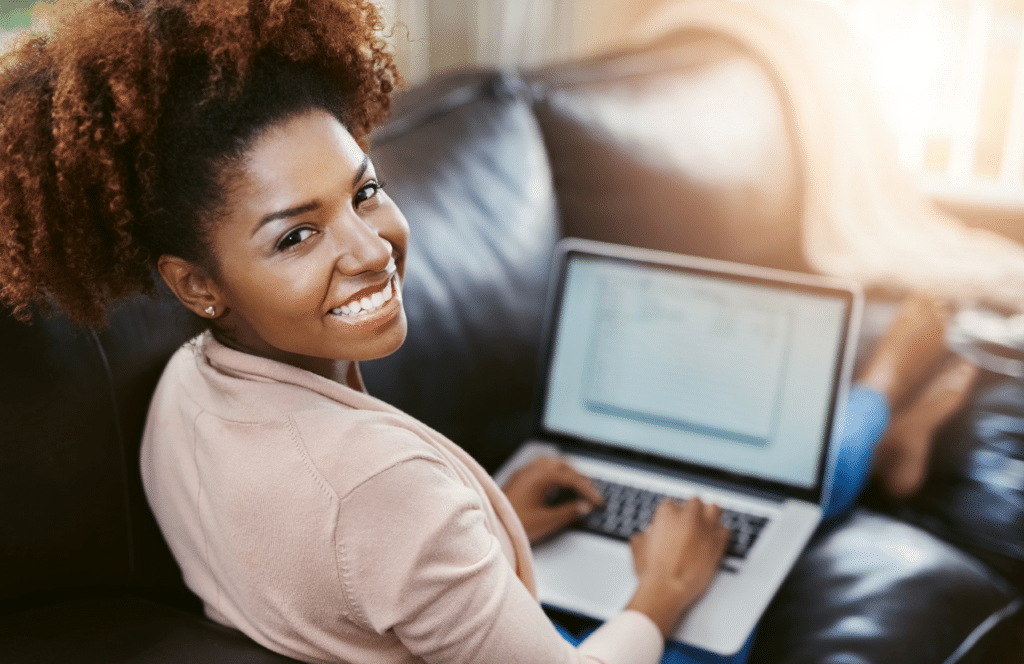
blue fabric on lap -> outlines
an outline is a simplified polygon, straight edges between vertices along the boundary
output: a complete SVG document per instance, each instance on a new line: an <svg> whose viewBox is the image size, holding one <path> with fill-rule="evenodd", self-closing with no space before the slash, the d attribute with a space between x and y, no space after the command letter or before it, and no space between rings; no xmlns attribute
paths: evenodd
<svg viewBox="0 0 1024 664"><path fill-rule="evenodd" d="M866 484L870 475L874 451L885 432L889 421L891 407L886 398L878 391L859 385L854 385L850 390L837 442L838 446L836 464L833 474L832 488L823 519L831 519L850 508Z"/></svg>
<svg viewBox="0 0 1024 664"><path fill-rule="evenodd" d="M729 657L724 657L679 643L668 643L660 664L744 664L749 657L756 631L748 639L741 649L735 654ZM556 628L563 638L576 647L597 627L587 631L578 638L573 635L566 629L555 622Z"/></svg>
<svg viewBox="0 0 1024 664"><path fill-rule="evenodd" d="M679 643L671 643L667 645L660 664L743 664L748 661L756 633L756 629L750 636L738 652L731 656L726 657Z"/></svg>

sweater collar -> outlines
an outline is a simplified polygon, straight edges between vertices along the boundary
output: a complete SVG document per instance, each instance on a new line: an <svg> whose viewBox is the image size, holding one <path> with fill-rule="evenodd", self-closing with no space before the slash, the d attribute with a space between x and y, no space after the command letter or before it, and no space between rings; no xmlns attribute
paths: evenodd
<svg viewBox="0 0 1024 664"><path fill-rule="evenodd" d="M215 369L226 374L255 380L279 382L303 387L330 398L361 408L391 412L400 412L392 406L370 396L366 391L358 364L353 362L348 379L356 384L355 388L319 375L310 371L274 360L231 348L220 342L210 331L205 331L197 340L202 354L208 364Z"/></svg>

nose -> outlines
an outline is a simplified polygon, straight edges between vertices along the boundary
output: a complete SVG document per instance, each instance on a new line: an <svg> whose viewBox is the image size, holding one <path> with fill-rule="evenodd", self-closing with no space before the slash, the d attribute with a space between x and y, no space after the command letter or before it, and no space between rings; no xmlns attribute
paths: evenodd
<svg viewBox="0 0 1024 664"><path fill-rule="evenodd" d="M336 263L337 269L345 275L355 275L367 272L381 272L386 268L392 256L393 246L374 225L356 215L351 215L347 221L335 225L335 241L338 257Z"/></svg>

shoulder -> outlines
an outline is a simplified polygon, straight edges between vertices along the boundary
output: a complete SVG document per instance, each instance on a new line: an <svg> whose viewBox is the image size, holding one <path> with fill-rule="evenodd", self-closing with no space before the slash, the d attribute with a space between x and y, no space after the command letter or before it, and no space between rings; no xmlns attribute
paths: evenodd
<svg viewBox="0 0 1024 664"><path fill-rule="evenodd" d="M328 492L343 496L368 478L405 461L420 459L448 469L450 461L401 414L364 407L365 396L301 370L226 349L206 334L180 348L169 362L151 408L151 421L159 417L164 432L180 428L190 433L184 437L207 442L210 448L220 451L236 449L248 455L259 449L294 464L302 464Z"/></svg>
<svg viewBox="0 0 1024 664"><path fill-rule="evenodd" d="M288 419L297 441L311 462L339 496L343 497L367 481L375 480L379 483L391 476L385 472L411 461L416 468L427 468L454 477L448 461L434 446L404 424L401 419L388 413L351 408L336 403L336 407L308 408L292 413Z"/></svg>
<svg viewBox="0 0 1024 664"><path fill-rule="evenodd" d="M350 609L364 627L382 632L411 621L440 620L446 615L456 615L466 600L482 595L493 599L494 593L515 576L502 554L500 544L487 526L482 497L456 479L444 465L423 457L401 461L369 476L341 499L335 553ZM438 610L447 603L450 610Z"/></svg>

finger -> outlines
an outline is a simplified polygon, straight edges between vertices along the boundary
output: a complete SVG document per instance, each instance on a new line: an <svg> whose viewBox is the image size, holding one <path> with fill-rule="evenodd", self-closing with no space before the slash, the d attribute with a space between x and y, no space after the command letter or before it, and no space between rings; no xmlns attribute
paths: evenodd
<svg viewBox="0 0 1024 664"><path fill-rule="evenodd" d="M728 541L731 531L722 521L723 508L713 503L704 504L703 515L707 524L711 527L711 534L716 551L719 547L723 551Z"/></svg>
<svg viewBox="0 0 1024 664"><path fill-rule="evenodd" d="M732 532L730 528L722 523L719 516L709 524L711 528L709 540L711 545L711 550L719 560L723 557L728 545Z"/></svg>
<svg viewBox="0 0 1024 664"><path fill-rule="evenodd" d="M568 464L562 461L557 470L557 478L568 486L576 491L581 496L595 505L600 505L604 503L603 497L590 479L573 468Z"/></svg>
<svg viewBox="0 0 1024 664"><path fill-rule="evenodd" d="M685 521L691 523L695 523L699 518L703 516L705 505L698 497L694 496L684 501L680 504L680 517Z"/></svg>
<svg viewBox="0 0 1024 664"><path fill-rule="evenodd" d="M715 503L705 503L703 506L703 513L705 520L713 523L721 520L723 509Z"/></svg>
<svg viewBox="0 0 1024 664"><path fill-rule="evenodd" d="M725 556L730 538L730 530L722 525L712 536L710 543L710 552L715 562L719 563Z"/></svg>
<svg viewBox="0 0 1024 664"><path fill-rule="evenodd" d="M688 501L680 498L666 497L659 503L658 507L670 512L681 512L684 508Z"/></svg>
<svg viewBox="0 0 1024 664"><path fill-rule="evenodd" d="M636 557L641 555L645 547L646 541L646 531L638 531L628 539L632 554Z"/></svg>
<svg viewBox="0 0 1024 664"><path fill-rule="evenodd" d="M730 529L724 525L720 525L716 534L717 538L718 548L720 557L723 556L726 550L732 534Z"/></svg>
<svg viewBox="0 0 1024 664"><path fill-rule="evenodd" d="M649 528L656 522L667 520L678 520L681 516L683 512L683 503L678 500L670 498L665 498L660 501L655 510L654 515L648 527Z"/></svg>
<svg viewBox="0 0 1024 664"><path fill-rule="evenodd" d="M548 535L590 514L594 508L592 504L584 500L577 500L550 509L544 510L539 522Z"/></svg>
<svg viewBox="0 0 1024 664"><path fill-rule="evenodd" d="M646 545L646 534L642 531L633 535L629 540L629 544L635 571L638 576L642 576L646 567L646 560L644 556Z"/></svg>

